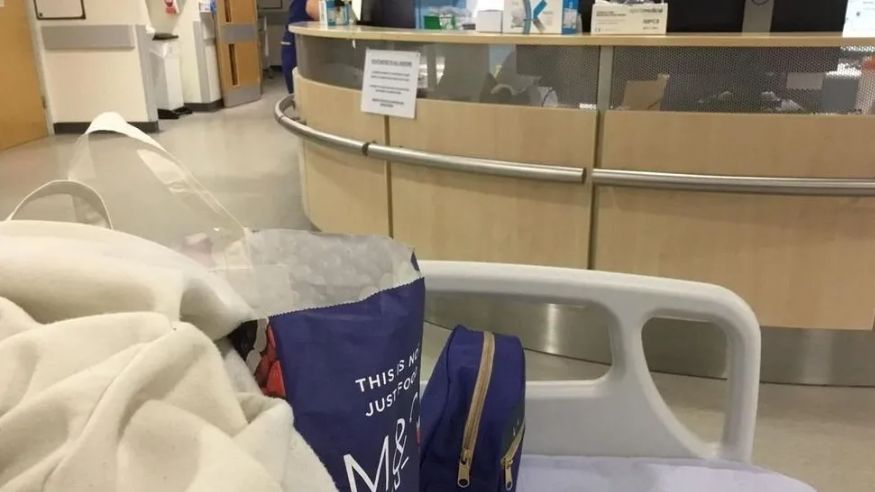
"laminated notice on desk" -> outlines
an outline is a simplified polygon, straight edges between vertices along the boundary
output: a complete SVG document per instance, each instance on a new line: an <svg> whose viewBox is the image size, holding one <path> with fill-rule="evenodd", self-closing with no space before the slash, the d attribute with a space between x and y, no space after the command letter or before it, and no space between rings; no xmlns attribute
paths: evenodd
<svg viewBox="0 0 875 492"><path fill-rule="evenodd" d="M593 7L591 27L592 34L623 34L628 35L651 34L663 34L667 33L668 9L668 3L637 4L631 5L607 3L596 3Z"/></svg>
<svg viewBox="0 0 875 492"><path fill-rule="evenodd" d="M414 119L420 60L420 53L416 51L396 51L368 49L366 53L361 102L361 111L371 113Z"/></svg>

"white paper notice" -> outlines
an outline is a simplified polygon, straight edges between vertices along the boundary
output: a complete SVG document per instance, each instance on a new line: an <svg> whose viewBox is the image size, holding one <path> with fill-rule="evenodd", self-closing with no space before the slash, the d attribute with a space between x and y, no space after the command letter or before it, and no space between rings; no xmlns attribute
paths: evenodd
<svg viewBox="0 0 875 492"><path fill-rule="evenodd" d="M415 118L415 110L420 58L420 52L402 51L392 51L368 49L366 53L361 102L361 111L371 113L408 118Z"/></svg>
<svg viewBox="0 0 875 492"><path fill-rule="evenodd" d="M848 37L859 37L875 35L875 0L849 0L843 36Z"/></svg>

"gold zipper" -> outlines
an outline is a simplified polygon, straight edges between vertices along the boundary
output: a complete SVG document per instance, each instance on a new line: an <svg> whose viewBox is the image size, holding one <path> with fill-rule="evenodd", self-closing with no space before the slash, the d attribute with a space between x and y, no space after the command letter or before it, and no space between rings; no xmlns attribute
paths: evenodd
<svg viewBox="0 0 875 492"><path fill-rule="evenodd" d="M472 400L464 428L463 441L458 470L457 485L462 488L467 488L470 484L470 472L485 400L491 378L494 356L495 344L494 335L489 332L484 332L483 344L480 362Z"/></svg>
<svg viewBox="0 0 875 492"><path fill-rule="evenodd" d="M514 484L512 472L512 467L514 462L514 458L522 442L523 435L525 430L525 422L523 422L517 433L514 437L508 450L501 460L501 463L504 469L505 485L506 490L509 491L512 489Z"/></svg>

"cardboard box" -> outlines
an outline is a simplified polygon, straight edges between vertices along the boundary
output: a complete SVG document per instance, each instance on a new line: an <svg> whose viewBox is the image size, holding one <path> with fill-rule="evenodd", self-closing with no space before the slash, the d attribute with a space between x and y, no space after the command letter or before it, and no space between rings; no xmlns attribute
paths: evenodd
<svg viewBox="0 0 875 492"><path fill-rule="evenodd" d="M591 30L592 34L627 34L631 35L648 34L663 34L667 33L668 3L656 4L645 4L629 5L606 3L596 3L593 7Z"/></svg>
<svg viewBox="0 0 875 492"><path fill-rule="evenodd" d="M478 12L477 11L475 27L477 32L490 33L501 33L503 28L502 21L503 23L503 14L501 10L483 10Z"/></svg>

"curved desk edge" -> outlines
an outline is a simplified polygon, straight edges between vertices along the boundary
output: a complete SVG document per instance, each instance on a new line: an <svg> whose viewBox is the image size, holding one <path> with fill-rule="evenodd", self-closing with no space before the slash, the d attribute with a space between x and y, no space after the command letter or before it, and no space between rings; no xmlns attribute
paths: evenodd
<svg viewBox="0 0 875 492"><path fill-rule="evenodd" d="M298 35L340 39L432 43L485 44L576 46L612 46L659 47L740 47L763 48L821 48L855 46L875 46L875 37L844 37L839 33L718 33L651 35L593 35L589 34L567 35L535 35L484 33L472 31L451 31L381 28L366 26L323 26L317 22L305 22L289 25L289 31Z"/></svg>

